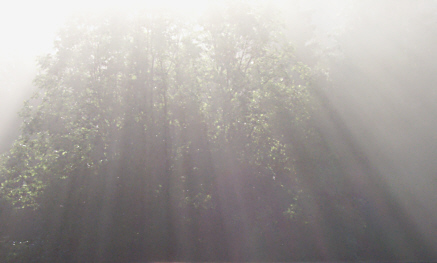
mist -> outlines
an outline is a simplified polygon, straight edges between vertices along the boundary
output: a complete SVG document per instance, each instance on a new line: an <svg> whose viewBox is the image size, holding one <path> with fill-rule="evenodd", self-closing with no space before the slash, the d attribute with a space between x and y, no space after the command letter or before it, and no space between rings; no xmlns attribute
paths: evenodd
<svg viewBox="0 0 437 263"><path fill-rule="evenodd" d="M434 162L436 109L433 103L435 96L434 86L437 81L433 73L436 69L433 44L436 40L432 26L435 22L435 2L406 2L396 5L389 2L364 2L356 12L353 24L355 32L338 43L342 48L345 58L339 66L327 96L332 106L338 114L345 128L349 130L351 139L359 147L368 163L378 177L378 183L383 185L383 190L389 193L397 202L410 221L430 244L435 242L435 223L436 211L432 206L436 202L435 187L435 175L436 167ZM427 21L426 25L422 24L423 19Z"/></svg>
<svg viewBox="0 0 437 263"><path fill-rule="evenodd" d="M158 5L130 2L105 4L97 2L62 5L47 2L34 7L38 12L27 12L18 4L2 11L1 28L5 35L0 54L0 152L5 160L0 173L4 197L0 226L14 229L0 231L1 250L9 253L12 242L30 242L45 249L30 255L38 262L96 260L100 262L207 260L243 261L386 260L408 261L435 260L437 248L437 161L437 109L435 105L437 77L437 3L433 1L370 1L245 1L222 4L215 1L176 3L165 1ZM50 54L49 61L61 53L72 60L82 56L66 39L82 32L70 22L95 23L82 39L116 31L108 39L116 39L101 52L112 52L93 76L102 72L122 71L95 85L105 83L126 89L114 89L113 95L99 89L89 93L101 99L102 115L106 114L98 124L81 124L93 118L81 119L74 114L99 117L93 109L79 107L80 99L61 101L75 110L47 106L42 98L32 102L34 113L17 117L24 104L39 88L47 90L47 100L56 105L58 93L46 88L51 82L37 78L56 71L56 66L38 69L37 58ZM47 165L56 178L51 181L41 171L45 192L20 196L9 194L23 185L20 169L28 164L15 155L19 146L29 143L18 138L21 133L29 141L46 131L54 136L53 144L81 131L76 124L88 129L87 139L104 133L91 151L86 140L81 147L87 154L60 146L53 146L60 158L47 154ZM170 36L163 46L146 46L156 54L142 53L140 43L124 48L125 39L150 44L136 35L119 37L126 31L140 29L139 25L181 37L207 30L194 41L184 40L180 51ZM271 55L253 61L236 51L239 63L234 75L219 61L228 59L233 50L260 41L246 52ZM246 33L226 46L220 30L238 30L241 22L243 29L258 35L248 42L239 42ZM177 13L175 21L187 21L179 30L146 20L168 11ZM58 109L75 123L71 132L64 130L63 118L38 117ZM290 86L304 89L294 93L276 93L268 91L285 84L291 75ZM77 78L58 80L78 92L88 92ZM90 170L60 168L85 159ZM123 62L128 56L143 58L144 67ZM284 57L294 66L289 76L282 72ZM151 14L132 23L126 14L142 14ZM78 69L86 69L87 55L75 62ZM293 54L288 57L288 48L279 48L283 39L292 46ZM89 222L66 218L82 212ZM93 238L84 233L93 226L99 229ZM99 32L99 18L111 13ZM117 214L130 210L140 211L126 217ZM273 67L278 75L264 82ZM187 53L174 63L165 59ZM263 45L285 53L268 53ZM239 5L252 8L247 14L238 9ZM266 84L266 88L251 92L251 88ZM295 99L286 100L284 95L297 94ZM190 27L198 17L201 25ZM38 103L45 105L38 116ZM103 133L100 129L107 122L109 127ZM141 84L150 89L141 94ZM267 34L270 25L277 33ZM241 71L250 77L240 79ZM73 46L81 41L72 37ZM35 228L28 225L34 218ZM57 253L56 242L61 244Z"/></svg>

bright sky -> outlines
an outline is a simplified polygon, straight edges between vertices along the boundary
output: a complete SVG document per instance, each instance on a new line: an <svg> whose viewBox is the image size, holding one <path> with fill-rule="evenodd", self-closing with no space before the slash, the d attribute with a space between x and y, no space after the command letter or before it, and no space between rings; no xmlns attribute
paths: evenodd
<svg viewBox="0 0 437 263"><path fill-rule="evenodd" d="M194 0L187 1L165 0L146 1L130 0L119 1L103 0L88 0L64 1L42 0L44 1L9 1L0 8L0 32L1 36L0 49L0 58L15 56L23 57L32 56L45 53L49 51L52 45L53 40L57 30L72 14L84 12L105 10L114 8L119 9L135 9L147 7L156 8L166 7L171 8L185 12L195 12L205 7L208 1Z"/></svg>
<svg viewBox="0 0 437 263"><path fill-rule="evenodd" d="M211 2L221 3L227 0L145 0L141 1L137 0L84 0L66 1L62 0L20 1L14 1L10 0L2 4L0 8L0 32L1 36L0 47L0 64L4 57L34 57L41 54L47 53L50 49L57 30L71 15L76 13L100 11L107 9L128 9L135 10L145 8L170 8L185 13L197 13L208 6ZM285 6L293 1L281 0L251 0L250 3L256 2L271 3L281 6ZM315 0L300 1L303 6L309 6L320 5L325 1Z"/></svg>

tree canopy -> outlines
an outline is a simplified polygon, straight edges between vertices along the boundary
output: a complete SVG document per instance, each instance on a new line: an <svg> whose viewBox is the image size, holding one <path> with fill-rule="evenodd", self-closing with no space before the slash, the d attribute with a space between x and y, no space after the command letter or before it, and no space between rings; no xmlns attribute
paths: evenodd
<svg viewBox="0 0 437 263"><path fill-rule="evenodd" d="M38 59L40 71L34 82L39 89L32 99L27 101L21 112L23 122L20 135L9 152L1 157L0 172L0 225L0 254L0 260L7 262L124 262L143 260L225 260L289 261L294 260L355 260L368 253L367 248L377 239L374 222L367 214L369 206L364 198L356 194L345 179L341 158L331 150L316 121L325 102L320 96L320 72L299 59L289 38L273 13L239 3L213 10L199 18L188 18L169 13L106 14L102 16L80 16L73 19L59 32L54 43L55 51Z"/></svg>

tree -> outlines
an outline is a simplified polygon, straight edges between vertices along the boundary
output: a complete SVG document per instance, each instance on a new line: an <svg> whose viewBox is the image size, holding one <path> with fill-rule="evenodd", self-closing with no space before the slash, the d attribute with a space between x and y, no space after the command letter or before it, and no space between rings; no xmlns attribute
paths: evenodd
<svg viewBox="0 0 437 263"><path fill-rule="evenodd" d="M198 20L184 20L172 14L153 15L146 13L135 16L80 17L70 22L59 34L55 44L56 52L40 58L41 73L35 81L40 90L36 96L41 103L36 107L26 106L22 112L23 119L22 134L1 164L1 195L13 205L22 209L33 208L41 230L38 234L39 261L120 261L144 259L151 260L239 260L258 259L275 260L291 258L287 247L278 247L273 244L291 244L308 234L301 227L309 224L303 209L310 192L304 191L306 158L312 158L310 153L302 154L319 140L311 126L312 96L310 90L310 69L296 58L292 47L273 18L244 4L220 9ZM305 249L295 247L303 256Z"/></svg>

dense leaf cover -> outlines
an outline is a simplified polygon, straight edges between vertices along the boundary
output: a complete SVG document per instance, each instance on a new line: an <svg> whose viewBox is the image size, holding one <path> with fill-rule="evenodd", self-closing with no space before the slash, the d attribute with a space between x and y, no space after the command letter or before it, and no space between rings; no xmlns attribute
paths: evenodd
<svg viewBox="0 0 437 263"><path fill-rule="evenodd" d="M318 104L312 94L311 69L296 58L292 47L272 17L247 7L234 7L213 12L198 20L183 19L175 15L142 13L133 16L115 15L100 17L79 17L68 24L59 34L55 42L55 52L39 59L41 71L34 83L40 88L33 101L27 103L21 114L24 120L21 135L8 154L4 156L0 167L2 206L11 215L19 214L24 222L15 222L16 228L25 225L31 229L21 236L22 243L5 239L1 248L9 252L4 254L10 262L122 262L140 260L308 260L333 258L354 260L359 252L358 243L366 225L357 200L348 197L335 156L330 154L312 122L312 111Z"/></svg>

